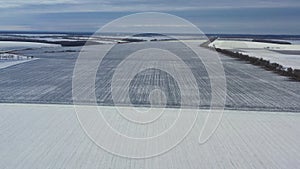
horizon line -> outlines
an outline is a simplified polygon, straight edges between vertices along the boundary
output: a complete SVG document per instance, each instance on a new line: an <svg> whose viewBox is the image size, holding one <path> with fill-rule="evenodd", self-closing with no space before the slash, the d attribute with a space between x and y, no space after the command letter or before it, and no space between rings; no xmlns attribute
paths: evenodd
<svg viewBox="0 0 300 169"><path fill-rule="evenodd" d="M96 30L95 32L91 31L16 31L0 30L0 34L5 34L9 33L18 34L80 34L91 35L96 33ZM242 36L246 35L260 36L300 36L300 34L274 34L256 33L204 33L204 35L211 35L209 36L218 35L225 35ZM131 34L131 32L103 32L103 34L115 34L120 33L127 34ZM189 34L187 33L171 33L174 34ZM150 32L148 33L152 33L154 32ZM165 33L168 34L170 33Z"/></svg>

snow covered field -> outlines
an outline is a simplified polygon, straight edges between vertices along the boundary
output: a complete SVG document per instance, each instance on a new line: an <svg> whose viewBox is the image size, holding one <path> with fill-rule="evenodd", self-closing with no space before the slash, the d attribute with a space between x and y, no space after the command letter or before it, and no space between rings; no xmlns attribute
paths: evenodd
<svg viewBox="0 0 300 169"><path fill-rule="evenodd" d="M38 60L0 70L0 102L19 103L49 103L72 104L72 78L74 67L80 47L56 47L52 48L42 48L31 50L18 51L25 56L30 55L38 57ZM231 109L275 111L295 111L300 110L300 93L299 82L292 81L285 77L280 76L256 66L250 65L246 63L224 55L219 55L225 70L227 85L227 91L226 108ZM145 45L151 45L154 47L165 47L178 52L186 50L183 46L180 47L173 42L143 42L137 43L120 44L118 50L111 52L111 56L103 61L102 73L97 74L96 94L98 103L102 105L112 105L112 99L110 96L111 89L109 88L114 68L121 61L126 57L125 53L129 53L133 50L145 47ZM139 79L142 79L140 84L153 81L160 82L160 87L167 90L164 92L170 93L169 99L174 102L179 98L175 95L178 91L174 86L174 82L170 81L168 76L164 73L157 77L158 71L141 73L135 80L133 88L140 86L142 92L132 92L133 96L137 96L132 100L137 104L145 104L147 100L149 88L144 88L138 84ZM201 107L207 107L210 102L210 88L206 71L199 60L183 55L183 58L196 73L195 77L198 82L198 87L204 97L202 98ZM203 59L209 60L211 55L210 50L199 47ZM132 65L131 70L143 66L144 60L130 60ZM166 67L173 69L172 64L165 64ZM193 77L190 75L186 75L187 80ZM65 52L69 50L74 52ZM124 105L129 102L123 102Z"/></svg>
<svg viewBox="0 0 300 169"><path fill-rule="evenodd" d="M300 164L300 149L299 145L300 135L300 113L274 112L225 111L224 115L219 127L209 141L201 145L198 144L199 133L203 123L206 111L200 112L196 124L187 138L176 147L170 151L160 156L153 158L140 160L124 158L112 155L100 148L91 141L80 126L75 113L73 105L57 105L14 104L0 104L0 168L7 169L58 168L73 169L92 169L97 168L106 169L110 168L117 169L158 169L175 168L188 169L211 168L237 168L241 169L248 168L297 168ZM111 115L108 119L112 126L117 130L123 132L128 135L137 135L143 126L119 125L124 124L124 120L115 115L111 107L97 107L101 110ZM174 119L175 114L172 109L168 109L160 121L167 125ZM111 140L112 145L118 146L122 149L131 148L137 151L143 151L143 149L136 149L136 147L125 147L119 144L118 140ZM151 134L150 130L142 135ZM126 108L118 107L122 110ZM99 132L105 132L100 129Z"/></svg>
<svg viewBox="0 0 300 169"><path fill-rule="evenodd" d="M236 59L220 54L226 77L226 86L227 92L224 116L218 128L209 141L202 145L198 144L199 135L208 112L207 107L210 103L211 88L207 71L202 62L190 53L186 56L187 47L170 42L146 42L121 44L106 57L96 75L95 92L99 106L97 108L102 111L110 124L118 131L132 137L144 137L159 133L171 125L177 114L178 109L168 108L154 126L131 124L114 111L114 107L108 107L113 104L110 87L115 68L129 54L133 51L145 48L167 48L179 54L194 74L184 74L182 70L176 68L174 60L156 55L144 55L151 56L137 59L128 59L127 63L132 65L122 72L128 73L143 66L147 62L154 62L157 66L167 59L169 64L163 64L164 67L175 71L179 79L178 84L187 82L195 76L197 84L192 87L199 88L202 98L200 107L205 109L200 111L194 127L185 139L177 146L161 156L139 160L115 156L99 147L86 135L76 116L72 98L72 78L75 64L81 47L63 47L55 45L21 42L0 42L0 49L10 50L31 48L35 49L17 51L15 56L34 56L40 58L33 62L27 62L35 59L6 60L0 63L0 168L9 169L55 168L76 169L110 168L117 169L165 169L169 168L188 169L211 168L297 168L300 164L300 149L299 145L300 135L300 92L299 83ZM149 93L153 86L162 88L168 95L171 107L177 104L179 91L176 84L168 74L154 70L138 73L132 81L131 97L129 101L121 91L118 95L121 102L116 104L127 106L131 103L142 106L147 106ZM293 67L299 66L299 56L279 53L283 51L300 51L299 45L290 46L253 42L228 41L224 42L217 40L214 46L226 49L235 50ZM212 61L212 51L198 46L205 41L193 40L183 40L187 43L192 43L198 47L202 60L214 65ZM140 148L134 146L130 147L117 140L109 140L112 147L116 147L124 152L128 150L142 153L146 149L157 149L151 146ZM182 118L186 118L196 110L185 109ZM186 94L189 98L188 103L192 102L193 98L189 97L194 90L187 90ZM173 137L168 137L163 143L173 142ZM118 107L120 111L129 112L127 107ZM89 85L84 83L80 91L88 93L84 87ZM103 128L99 127L99 132L106 133ZM122 82L117 84L117 88L122 88ZM95 58L88 58L96 64ZM145 108L138 107L137 110L143 111ZM78 106L85 110L88 106ZM156 108L157 113L164 109ZM85 73L79 74L85 78Z"/></svg>
<svg viewBox="0 0 300 169"><path fill-rule="evenodd" d="M248 50L246 49L242 49L241 53L251 56L255 57L264 58L265 60L269 60L271 62L278 63L283 66L288 68L289 67L293 68L294 69L300 69L300 55L285 54L270 50L262 49L256 49L258 50L252 49ZM300 53L300 50L299 51Z"/></svg>
<svg viewBox="0 0 300 169"><path fill-rule="evenodd" d="M218 48L225 49L262 49L281 50L300 50L300 45L296 44L289 45L281 44L264 43L260 42L255 42L239 40L217 40L213 42L208 46L214 46Z"/></svg>
<svg viewBox="0 0 300 169"><path fill-rule="evenodd" d="M25 56L13 54L3 53L4 54L0 54L0 69L6 68L11 66L23 63L34 60L37 58L33 58Z"/></svg>
<svg viewBox="0 0 300 169"><path fill-rule="evenodd" d="M22 42L6 41L0 41L0 51L2 52L14 50L18 50L30 48L34 48L49 47L53 47L58 46L60 45L50 44L41 43L27 42Z"/></svg>
<svg viewBox="0 0 300 169"><path fill-rule="evenodd" d="M18 60L8 61L4 61L0 60L0 69L6 68L12 66L17 65L23 63L24 63L35 60L37 59L27 59L29 60L25 59L27 60Z"/></svg>
<svg viewBox="0 0 300 169"><path fill-rule="evenodd" d="M35 60L38 58L31 58L32 55L28 55L26 56L17 54L7 53L6 52L14 51L18 50L35 49L57 47L61 45L50 44L40 43L29 42L25 42L5 41L0 41L0 69L6 68L12 66L23 63Z"/></svg>
<svg viewBox="0 0 300 169"><path fill-rule="evenodd" d="M300 69L300 44L284 45L286 44L276 44L266 43L256 42L237 40L216 40L209 45L210 47L214 47L222 49L234 50L247 55L252 56L259 58L263 58L266 60L270 60L271 64L272 62L277 63L282 65L285 67L291 67L295 69Z"/></svg>

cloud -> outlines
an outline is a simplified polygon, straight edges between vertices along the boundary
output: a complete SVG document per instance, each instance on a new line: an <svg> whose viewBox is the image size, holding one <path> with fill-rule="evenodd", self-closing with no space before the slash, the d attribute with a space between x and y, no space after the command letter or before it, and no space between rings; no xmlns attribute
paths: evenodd
<svg viewBox="0 0 300 169"><path fill-rule="evenodd" d="M300 7L300 0L284 0L286 1L278 0L232 0L191 0L187 1L181 0L174 0L170 1L166 0L42 0L16 0L6 1L0 0L0 8L17 8L22 11L22 10L31 9L32 12L80 12L103 11L145 11L175 11L192 10L196 10L219 9L242 8L268 8L291 7Z"/></svg>
<svg viewBox="0 0 300 169"><path fill-rule="evenodd" d="M25 0L27 1L21 0L15 0L5 1L1 0L0 3L0 8L5 8L22 7L28 5L34 5L41 4L45 5L58 4L63 4L61 3L70 4L75 4L78 2L74 0Z"/></svg>
<svg viewBox="0 0 300 169"><path fill-rule="evenodd" d="M187 1L183 0L174 0L170 1L166 0L43 0L12 0L8 1L0 0L0 21L1 25L0 30L36 30L40 31L44 30L49 31L94 31L114 19L137 12L148 12L150 11L170 13L186 19L194 23L198 26L203 28L205 32L215 33L216 32L236 33L249 32L267 32L276 31L280 33L289 33L300 34L299 29L299 25L297 21L300 16L299 12L300 4L299 0L240 0L191 0ZM151 27L160 27L155 25Z"/></svg>

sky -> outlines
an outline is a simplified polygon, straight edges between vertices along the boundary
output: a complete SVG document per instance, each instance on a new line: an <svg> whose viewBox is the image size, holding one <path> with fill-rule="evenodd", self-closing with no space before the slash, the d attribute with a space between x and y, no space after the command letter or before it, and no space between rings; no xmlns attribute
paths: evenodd
<svg viewBox="0 0 300 169"><path fill-rule="evenodd" d="M85 32L93 32L115 19L130 14L141 12L162 12L172 14L183 18L191 22L199 28L205 33L245 34L289 34L300 35L300 0L202 0L43 0L12 0L8 1L0 0L0 31L42 31Z"/></svg>

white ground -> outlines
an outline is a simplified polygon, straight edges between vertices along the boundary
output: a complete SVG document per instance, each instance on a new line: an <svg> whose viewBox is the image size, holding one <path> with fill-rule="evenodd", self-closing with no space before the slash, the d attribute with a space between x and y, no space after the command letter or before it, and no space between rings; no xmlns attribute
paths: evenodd
<svg viewBox="0 0 300 169"><path fill-rule="evenodd" d="M28 42L23 42L5 41L0 41L0 69L6 68L11 66L27 62L35 60L36 59L28 59L26 58L28 57L19 55L19 56L18 60L17 57L18 55L13 56L15 57L11 59L2 59L7 55L13 55L15 54L11 54L3 53L1 52L6 52L8 51L25 49L29 48L33 48L50 47L59 46L61 45L49 44L40 43Z"/></svg>
<svg viewBox="0 0 300 169"><path fill-rule="evenodd" d="M300 69L300 56L298 55L294 55L278 53L273 51L262 49L254 50L256 49L248 50L247 49L240 53L242 53L247 55L256 57L263 58L266 60L269 60L272 64L272 62L281 64L282 65L285 67L290 67L296 69Z"/></svg>
<svg viewBox="0 0 300 169"><path fill-rule="evenodd" d="M25 56L18 55L14 54L10 54L4 53L2 54L0 54L0 69L6 68L11 66L27 62L37 59L28 58Z"/></svg>
<svg viewBox="0 0 300 169"><path fill-rule="evenodd" d="M278 44L266 43L256 42L237 40L217 40L213 42L208 46L214 46L218 48L225 49L264 49L268 48L274 50L300 50L300 46L299 44L291 45Z"/></svg>
<svg viewBox="0 0 300 169"><path fill-rule="evenodd" d="M6 68L12 66L19 64L24 63L35 60L37 59L29 59L27 60L20 60L6 61L1 61L0 59L0 69Z"/></svg>
<svg viewBox="0 0 300 169"><path fill-rule="evenodd" d="M33 38L36 40L44 40L52 42L63 41L77 41L73 39L61 38L53 37L52 39L51 37L49 38L50 37L45 38L41 37L43 38L37 37L39 38Z"/></svg>
<svg viewBox="0 0 300 169"><path fill-rule="evenodd" d="M223 49L234 50L239 50L242 52L241 53L245 54L259 58L264 58L265 60L269 60L272 64L272 62L280 64L284 66L285 67L291 67L295 69L300 69L300 55L282 54L275 51L300 51L300 44L286 45L278 44L264 43L247 41L231 40L217 40L208 45L211 47L215 46L214 47Z"/></svg>
<svg viewBox="0 0 300 169"><path fill-rule="evenodd" d="M61 45L51 44L40 43L30 42L22 42L6 41L0 41L0 51L7 51L19 49L33 48L50 47L59 46Z"/></svg>
<svg viewBox="0 0 300 169"><path fill-rule="evenodd" d="M41 105L19 104L0 104L0 168L7 169L58 168L75 169L79 168L84 169L91 169L95 168L132 169L139 168L148 169L159 169L176 168L180 169L219 168L296 168L300 166L300 148L299 144L300 136L300 114L284 112L277 113L273 112L259 112L225 111L224 115L219 127L209 141L202 145L198 144L199 133L207 111L203 111L200 113L195 126L185 140L175 148L163 155L154 158L138 160L119 157L113 155L103 150L93 143L85 134L78 121L72 105ZM106 112L108 120L115 129L127 135L147 135L152 133L139 133L145 126L132 125L115 115L112 107L97 107L102 111ZM175 109L167 109L161 120L162 124L169 125L176 113L174 113ZM124 146L116 140L111 140L111 145L116 146L126 151L126 149L133 149L137 151L143 151L148 148L140 149L133 147ZM119 107L120 110L126 111L126 108ZM107 132L100 129L99 127L99 132ZM161 129L157 127L157 132ZM87 108L83 106L79 108Z"/></svg>

